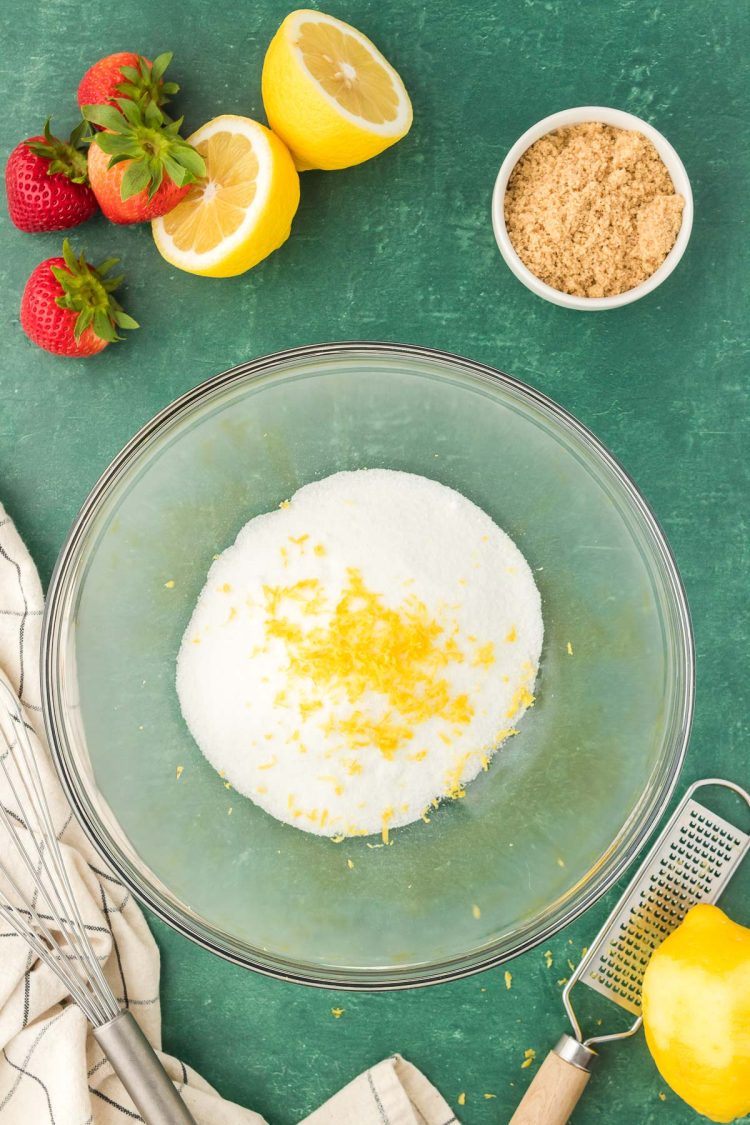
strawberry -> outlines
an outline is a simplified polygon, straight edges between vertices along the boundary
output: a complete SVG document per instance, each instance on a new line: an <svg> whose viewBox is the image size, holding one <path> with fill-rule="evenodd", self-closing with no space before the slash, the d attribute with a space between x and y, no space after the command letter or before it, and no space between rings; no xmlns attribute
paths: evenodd
<svg viewBox="0 0 750 1125"><path fill-rule="evenodd" d="M68 142L52 136L48 119L43 134L28 138L17 145L11 153L7 163L5 176L9 215L15 226L24 232L44 232L64 229L75 226L91 218L98 208L95 196L88 183L86 155L81 150L81 143L88 124L83 120L73 131Z"/></svg>
<svg viewBox="0 0 750 1125"><path fill-rule="evenodd" d="M84 106L82 110L86 119L103 129L92 138L89 150L88 167L90 181L102 211L114 223L130 223L147 221L171 211L188 191L191 183L206 175L205 162L198 152L178 134L183 119L168 124L158 107L152 101L143 108L130 99L119 98L117 108L107 105Z"/></svg>
<svg viewBox="0 0 750 1125"><path fill-rule="evenodd" d="M163 75L172 58L172 53L163 53L153 63L144 57L131 52L119 52L99 60L86 73L79 84L77 96L79 106L105 104L116 105L119 98L129 98L144 107L151 101L160 107L170 101L170 96L178 92L179 86L173 82L164 83Z"/></svg>
<svg viewBox="0 0 750 1125"><path fill-rule="evenodd" d="M96 268L87 263L84 256L76 258L67 239L63 242L63 257L53 257L39 264L28 279L22 298L20 318L22 328L30 339L41 348L52 353L68 356L84 357L98 353L110 343L121 339L116 330L138 328L137 322L127 315L112 294L122 281L122 277L106 278L118 259L109 259Z"/></svg>

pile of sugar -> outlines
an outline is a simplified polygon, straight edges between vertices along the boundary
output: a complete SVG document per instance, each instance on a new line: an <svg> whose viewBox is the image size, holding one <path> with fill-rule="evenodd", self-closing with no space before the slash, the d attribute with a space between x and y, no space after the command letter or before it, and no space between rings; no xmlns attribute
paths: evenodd
<svg viewBox="0 0 750 1125"><path fill-rule="evenodd" d="M684 200L676 191L667 169L653 144L642 133L612 127L599 122L586 122L557 130L537 140L520 158L509 179L505 200L505 217L509 238L522 261L537 277L559 291L583 297L603 297L621 294L646 280L660 266L674 244L681 225Z"/></svg>
<svg viewBox="0 0 750 1125"><path fill-rule="evenodd" d="M183 715L201 751L227 782L278 819L310 832L331 836L382 834L421 817L434 801L464 796L464 785L477 775L531 704L543 637L540 598L527 563L513 542L483 511L457 492L424 477L388 470L342 472L302 488L276 511L253 518L213 564L181 644L177 669L177 689Z"/></svg>

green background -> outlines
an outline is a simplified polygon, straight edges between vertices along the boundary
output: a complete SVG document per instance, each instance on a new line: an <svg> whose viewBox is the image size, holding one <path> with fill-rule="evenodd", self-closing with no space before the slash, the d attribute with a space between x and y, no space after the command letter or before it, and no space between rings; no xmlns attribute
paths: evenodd
<svg viewBox="0 0 750 1125"><path fill-rule="evenodd" d="M547 392L593 429L638 481L670 537L687 588L697 637L697 717L683 782L713 772L748 782L747 600L750 400L746 367L748 162L747 85L748 6L735 0L595 3L525 0L416 3L412 0L341 0L327 9L367 32L401 72L414 102L415 122L409 137L376 161L341 173L307 173L292 237L279 252L245 277L221 282L194 278L168 267L155 252L148 228L118 228L98 219L75 232L73 242L93 260L119 254L128 277L122 301L143 328L99 357L79 362L47 356L27 342L18 324L19 297L31 268L61 245L58 235L25 236L0 217L0 310L4 346L0 368L0 497L25 537L46 582L67 529L97 476L136 429L171 399L209 376L249 357L308 342L358 338L410 342L455 351L499 367ZM565 1027L557 982L597 931L615 891L550 944L556 963L548 970L539 949L512 962L513 985L506 991L501 968L452 985L400 994L346 996L268 981L222 962L153 921L163 958L164 1046L199 1069L225 1096L257 1109L274 1125L291 1125L363 1068L397 1049L422 1068L452 1102L465 1090L464 1123L506 1122L535 1068L520 1069L526 1047L542 1055ZM509 273L496 250L488 212L492 185L502 157L521 132L547 113L578 104L608 104L643 116L666 134L683 158L695 192L696 225L684 260L663 286L641 302L611 313L581 314L550 306L526 291ZM126 0L115 8L56 0L15 7L2 66L2 151L36 131L49 112L58 133L74 124L76 83L88 65L113 50L174 51L173 77L184 86L178 103L190 130L222 111L263 118L259 78L264 49L288 8L270 0L247 4L218 0ZM608 1049L584 1102L574 1114L575 1123L693 1122L696 1118L662 1083L640 1038ZM748 923L747 901L733 893L734 916Z"/></svg>

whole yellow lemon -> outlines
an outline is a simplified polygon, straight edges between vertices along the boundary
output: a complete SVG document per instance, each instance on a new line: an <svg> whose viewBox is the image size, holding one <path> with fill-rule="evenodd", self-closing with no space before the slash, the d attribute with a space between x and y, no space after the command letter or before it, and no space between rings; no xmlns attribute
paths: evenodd
<svg viewBox="0 0 750 1125"><path fill-rule="evenodd" d="M699 905L690 910L681 924L658 948L648 966L643 980L642 1007L646 1040L657 1067L668 1085L698 1113L716 1122L727 1123L750 1112L750 930L730 920L722 910L712 905Z"/></svg>

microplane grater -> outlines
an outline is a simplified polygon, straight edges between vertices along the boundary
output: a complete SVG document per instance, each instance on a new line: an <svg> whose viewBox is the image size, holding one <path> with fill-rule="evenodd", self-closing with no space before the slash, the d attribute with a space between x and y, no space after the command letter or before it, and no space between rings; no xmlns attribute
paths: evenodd
<svg viewBox="0 0 750 1125"><path fill-rule="evenodd" d="M718 786L732 791L750 806L750 794L735 783L710 777L692 784L564 988L563 1001L576 1037L563 1035L540 1069L509 1125L552 1125L567 1121L587 1082L596 1053L592 1045L629 1037L641 1028L641 988L645 970L654 951L682 921L690 908L700 903L715 904L750 846L750 835L694 799L694 793L701 788ZM570 998L574 985L580 981L637 1017L628 1030L584 1038Z"/></svg>
<svg viewBox="0 0 750 1125"><path fill-rule="evenodd" d="M591 955L578 979L634 1014L640 1016L642 979L651 956L668 934L680 924L688 910L698 903L714 904L750 845L750 836L694 800L689 799L680 806L679 815L664 838L660 839L590 951Z"/></svg>

